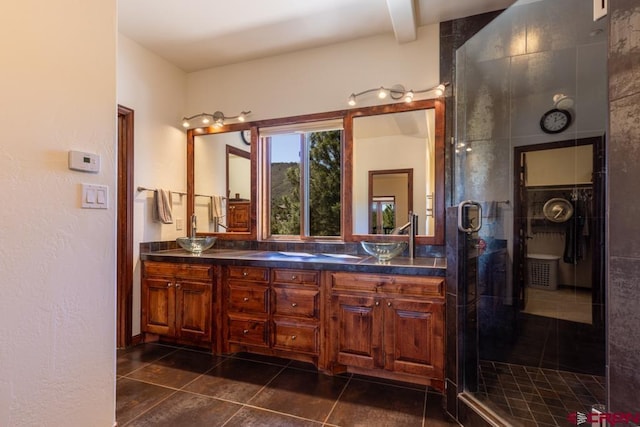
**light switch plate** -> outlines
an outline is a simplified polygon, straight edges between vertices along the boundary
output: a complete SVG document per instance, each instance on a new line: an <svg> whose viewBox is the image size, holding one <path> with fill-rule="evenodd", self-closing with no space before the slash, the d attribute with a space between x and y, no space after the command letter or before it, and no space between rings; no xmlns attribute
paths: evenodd
<svg viewBox="0 0 640 427"><path fill-rule="evenodd" d="M109 193L109 187L105 185L87 184L82 184L82 208L93 209L108 209Z"/></svg>
<svg viewBox="0 0 640 427"><path fill-rule="evenodd" d="M594 22L606 16L608 11L608 0L593 0L593 18Z"/></svg>

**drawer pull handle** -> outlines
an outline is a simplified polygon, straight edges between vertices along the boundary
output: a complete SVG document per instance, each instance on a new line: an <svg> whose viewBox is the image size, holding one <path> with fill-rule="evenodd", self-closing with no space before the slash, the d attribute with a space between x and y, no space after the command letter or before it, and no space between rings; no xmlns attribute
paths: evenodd
<svg viewBox="0 0 640 427"><path fill-rule="evenodd" d="M293 334L291 337L291 340L295 340L296 338L295 334L294 336Z"/></svg>
<svg viewBox="0 0 640 427"><path fill-rule="evenodd" d="M297 278L297 276L296 275L292 275L291 278L291 280L296 280Z"/></svg>
<svg viewBox="0 0 640 427"><path fill-rule="evenodd" d="M248 273L247 271L243 271L242 273L243 277L245 277L249 274Z"/></svg>
<svg viewBox="0 0 640 427"><path fill-rule="evenodd" d="M248 297L244 297L243 300L245 302L249 301L249 298Z"/></svg>
<svg viewBox="0 0 640 427"><path fill-rule="evenodd" d="M249 333L249 330L245 329L243 330L243 334L245 334L245 335Z"/></svg>
<svg viewBox="0 0 640 427"><path fill-rule="evenodd" d="M293 307L297 307L297 303L292 303L291 306Z"/></svg>

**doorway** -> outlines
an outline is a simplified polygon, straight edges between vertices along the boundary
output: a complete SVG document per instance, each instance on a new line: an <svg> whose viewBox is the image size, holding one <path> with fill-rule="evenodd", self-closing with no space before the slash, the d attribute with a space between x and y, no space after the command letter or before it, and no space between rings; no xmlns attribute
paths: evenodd
<svg viewBox="0 0 640 427"><path fill-rule="evenodd" d="M600 248L604 245L604 171L603 154L604 136L518 147L514 149L515 192L514 239L515 304L524 313L585 324L594 326L594 334L601 334L604 318L604 288L603 284L604 256Z"/></svg>
<svg viewBox="0 0 640 427"><path fill-rule="evenodd" d="M133 207L132 203L134 196L133 173L134 157L133 153L134 131L134 111L126 107L118 105L118 143L117 168L118 172L117 187L117 348L124 348L132 345L132 311L133 289Z"/></svg>

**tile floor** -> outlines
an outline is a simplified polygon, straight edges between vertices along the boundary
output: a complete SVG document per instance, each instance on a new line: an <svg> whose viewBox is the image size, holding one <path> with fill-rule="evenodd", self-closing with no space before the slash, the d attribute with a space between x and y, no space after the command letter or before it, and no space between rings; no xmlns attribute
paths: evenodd
<svg viewBox="0 0 640 427"><path fill-rule="evenodd" d="M588 324L592 324L592 293L591 289L567 287L562 286L555 290L548 290L529 287L525 289L526 295L526 305L523 312L536 315L549 317Z"/></svg>
<svg viewBox="0 0 640 427"><path fill-rule="evenodd" d="M158 344L143 344L130 349L118 351L117 366L117 403L116 414L118 426L280 426L403 426L453 426L458 424L449 419L442 408L442 396L426 387L354 375L329 376L318 373L312 365L283 359L247 354L218 356L194 350Z"/></svg>
<svg viewBox="0 0 640 427"><path fill-rule="evenodd" d="M568 414L578 412L588 413L593 404L606 403L605 377L599 376L489 361L480 361L479 397L481 401L489 401L494 409L506 418L513 421L515 425L528 427L575 426L575 423L568 422Z"/></svg>

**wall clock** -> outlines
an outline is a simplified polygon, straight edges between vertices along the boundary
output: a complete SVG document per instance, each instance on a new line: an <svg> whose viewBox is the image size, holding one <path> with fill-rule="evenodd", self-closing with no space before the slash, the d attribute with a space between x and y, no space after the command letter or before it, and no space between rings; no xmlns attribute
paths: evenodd
<svg viewBox="0 0 640 427"><path fill-rule="evenodd" d="M548 111L543 114L540 120L540 126L542 130L546 133L552 134L556 134L564 131L570 126L572 118L570 112L566 110L554 108Z"/></svg>
<svg viewBox="0 0 640 427"><path fill-rule="evenodd" d="M241 133L241 137L243 141L246 145L250 145L251 143L251 130L247 129L248 130L243 130L239 133Z"/></svg>

